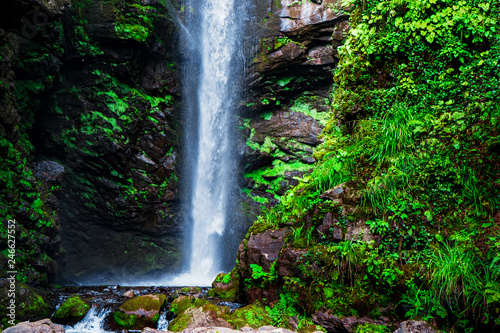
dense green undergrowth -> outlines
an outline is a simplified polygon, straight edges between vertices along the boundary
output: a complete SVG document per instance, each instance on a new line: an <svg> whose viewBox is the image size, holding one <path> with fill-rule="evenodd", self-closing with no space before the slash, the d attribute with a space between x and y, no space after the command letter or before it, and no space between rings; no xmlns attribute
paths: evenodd
<svg viewBox="0 0 500 333"><path fill-rule="evenodd" d="M384 1L355 1L350 34L340 52L341 60L335 74L335 92L331 117L322 135L324 142L314 155L317 161L314 171L284 196L280 204L256 222L250 232L293 225L293 232L288 241L289 246L308 249L298 262L302 273L283 278L283 290L292 306L305 314L323 308L330 309L338 315L367 315L377 319L382 308L399 309L398 318L421 318L432 321L449 332L474 331L481 327L499 325L500 303L500 211L499 155L500 151L500 38L497 28L500 3L471 0L466 1L426 0L416 1L390 0ZM335 218L345 237L354 222L362 223L371 236L332 241L331 235L319 235L317 229L329 211ZM320 194L344 182L360 199L350 205L334 203L320 198ZM271 269L270 275L247 280L247 287L272 285L277 276Z"/></svg>

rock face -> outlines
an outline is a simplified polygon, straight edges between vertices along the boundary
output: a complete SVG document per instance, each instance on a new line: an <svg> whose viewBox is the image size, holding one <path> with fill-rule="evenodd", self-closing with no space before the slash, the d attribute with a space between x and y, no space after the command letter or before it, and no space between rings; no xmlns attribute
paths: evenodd
<svg viewBox="0 0 500 333"><path fill-rule="evenodd" d="M28 41L23 34L23 16L25 24L37 13L47 26L59 18L61 7L54 2L26 1L1 2L0 19L0 213L2 226L7 228L9 223L15 224L16 238L16 257L25 257L25 259L16 261L16 270L22 272L26 282L35 285L46 285L54 276L56 269L54 259L60 255L60 226L57 213L58 203L56 196L61 180L61 172L54 170L53 179L38 176L35 169L34 147L28 135L28 131L34 122L33 112L24 108L25 104L21 100L29 99L27 92L28 86L18 72L21 51ZM0 265L0 274L5 277L8 265ZM0 256L0 261L7 263L6 257L3 252ZM7 245L6 232L1 238ZM45 161L53 166L54 161ZM37 86L44 85L41 81Z"/></svg>
<svg viewBox="0 0 500 333"><path fill-rule="evenodd" d="M181 240L178 186L180 121L178 103L179 82L174 39L175 26L163 4L155 1L81 1L72 3L60 0L17 0L7 4L1 3L0 20L0 100L1 168L11 179L6 179L7 190L0 190L0 212L7 206L6 216L15 218L19 226L36 225L36 233L44 236L33 245L20 243L18 247L28 250L37 246L34 257L46 266L34 269L27 281L46 283L56 271L56 266L50 263L58 256L61 239L60 218L66 256L58 261L66 277L61 282L74 281L76 276L86 281L88 276L106 276L142 274L158 269L175 270L180 261L179 244Z"/></svg>
<svg viewBox="0 0 500 333"><path fill-rule="evenodd" d="M48 319L44 319L39 321L33 322L26 322L20 323L12 327L3 330L3 333L64 333L65 329L62 326L54 324Z"/></svg>
<svg viewBox="0 0 500 333"><path fill-rule="evenodd" d="M257 23L255 29L260 37L259 47L249 69L248 82L249 89L242 109L241 134L246 145L240 149L242 153L241 168L244 172L244 187L248 188L247 204L257 212L262 205L269 206L277 203L276 197L284 194L287 189L297 184L299 179L310 169L315 160L312 154L313 150L321 141L318 136L324 126L331 103L329 91L332 85L332 70L338 62L337 48L341 43L348 29L348 8L343 8L339 2L331 0L325 1L303 1L281 0L260 2L256 9Z"/></svg>
<svg viewBox="0 0 500 333"><path fill-rule="evenodd" d="M277 259L282 246L283 246L285 237L291 231L287 229L279 229L275 230L268 230L263 233L255 235L251 235L246 245L246 250L241 251L239 254L239 259L243 269L246 268L246 265L251 263L262 267L264 271L269 272L271 264Z"/></svg>

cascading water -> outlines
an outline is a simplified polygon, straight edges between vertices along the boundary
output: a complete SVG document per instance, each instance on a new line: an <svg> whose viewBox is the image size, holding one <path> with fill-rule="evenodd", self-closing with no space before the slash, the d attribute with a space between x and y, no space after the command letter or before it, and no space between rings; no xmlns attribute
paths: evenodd
<svg viewBox="0 0 500 333"><path fill-rule="evenodd" d="M241 45L240 40L243 23L242 16L238 11L244 7L235 0L208 0L200 1L188 0L186 26L190 32L189 36L185 36L186 47L185 54L189 58L186 62L184 71L185 101L187 112L186 130L187 134L186 145L192 145L195 141L196 147L187 150L190 157L190 174L192 178L189 202L189 212L187 219L192 222L191 232L192 236L188 272L170 282L170 285L196 285L201 286L210 285L217 273L221 270L220 261L221 236L224 232L230 204L229 199L232 187L232 156L231 121L239 78L235 74L238 70L238 61L234 59L240 52Z"/></svg>
<svg viewBox="0 0 500 333"><path fill-rule="evenodd" d="M106 307L98 308L97 306L93 306L89 311L84 318L73 327L68 326L64 328L67 333L105 333L109 332L104 330L104 322L106 317L111 313L112 309L111 307Z"/></svg>

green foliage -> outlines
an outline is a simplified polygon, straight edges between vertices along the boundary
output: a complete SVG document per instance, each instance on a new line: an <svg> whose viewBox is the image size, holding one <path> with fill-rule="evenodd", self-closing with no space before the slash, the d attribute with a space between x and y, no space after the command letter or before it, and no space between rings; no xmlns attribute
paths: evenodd
<svg viewBox="0 0 500 333"><path fill-rule="evenodd" d="M290 293L282 293L280 297L279 301L272 306L272 308L267 306L266 308L271 318L273 326L279 327L288 326L288 319L293 316L300 315L295 308L296 301L291 297Z"/></svg>
<svg viewBox="0 0 500 333"><path fill-rule="evenodd" d="M127 39L133 39L139 42L143 42L146 41L150 33L149 29L141 25L133 24L120 24L115 26L115 30L117 34L120 38Z"/></svg>
<svg viewBox="0 0 500 333"><path fill-rule="evenodd" d="M388 327L382 325L372 324L367 323L356 327L355 333L389 333L393 331Z"/></svg>

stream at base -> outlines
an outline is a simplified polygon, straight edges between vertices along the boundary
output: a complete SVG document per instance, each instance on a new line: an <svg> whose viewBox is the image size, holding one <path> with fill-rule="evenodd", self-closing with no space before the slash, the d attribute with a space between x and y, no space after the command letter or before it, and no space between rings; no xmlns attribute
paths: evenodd
<svg viewBox="0 0 500 333"><path fill-rule="evenodd" d="M168 331L168 326L174 317L170 309L170 303L179 296L197 297L206 297L209 288L191 287L178 288L172 287L134 287L112 286L97 286L93 287L66 287L53 290L46 297L57 309L71 296L77 295L92 306L84 318L72 326L68 325L62 325L67 333L115 333L140 332L143 330L128 330L121 328L115 323L113 318L114 312L118 310L121 305L132 298L127 297L125 293L133 293L133 297L158 294L166 295L167 299L167 305L162 308L159 313L159 319L156 327L150 327L163 331ZM226 302L221 302L208 298L214 304L226 306L233 310L242 306L241 304Z"/></svg>

